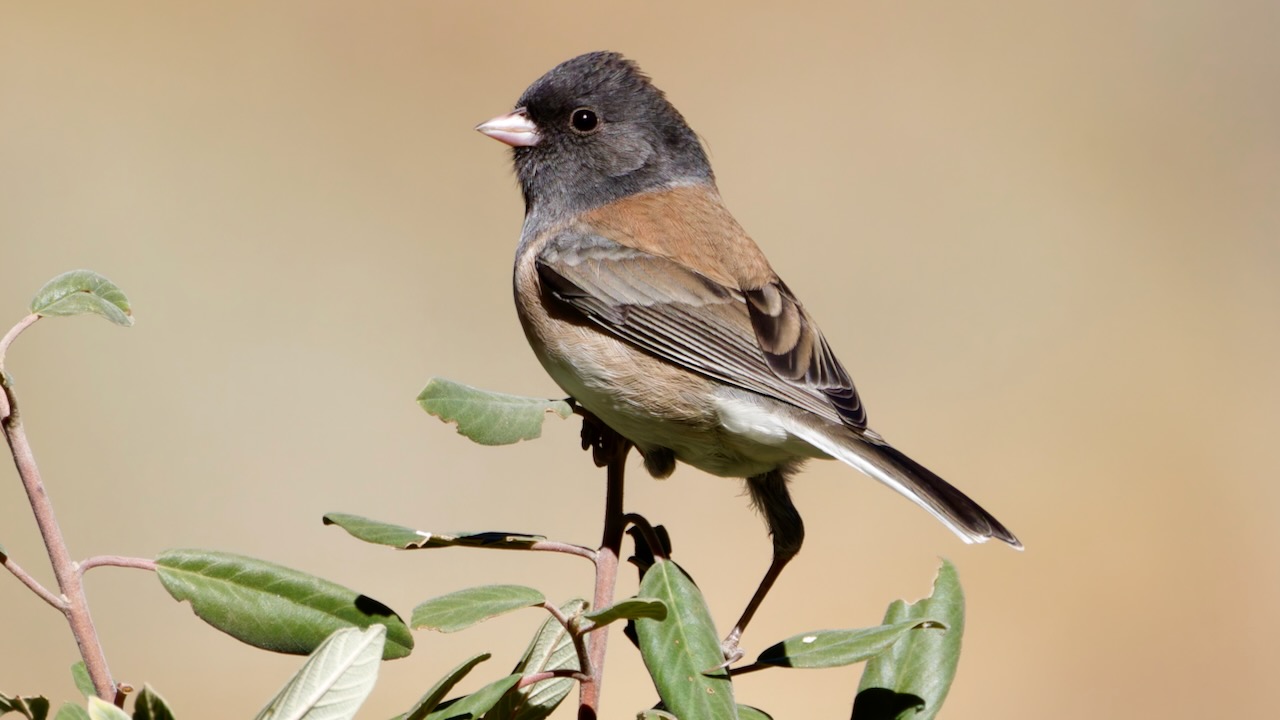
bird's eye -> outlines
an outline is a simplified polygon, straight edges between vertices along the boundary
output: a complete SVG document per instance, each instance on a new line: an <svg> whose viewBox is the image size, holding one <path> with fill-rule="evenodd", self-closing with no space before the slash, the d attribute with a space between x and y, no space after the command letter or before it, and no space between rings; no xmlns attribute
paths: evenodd
<svg viewBox="0 0 1280 720"><path fill-rule="evenodd" d="M592 132L598 128L600 122L596 113L592 110L588 108L578 108L572 112L570 122L573 129L578 132L584 134Z"/></svg>

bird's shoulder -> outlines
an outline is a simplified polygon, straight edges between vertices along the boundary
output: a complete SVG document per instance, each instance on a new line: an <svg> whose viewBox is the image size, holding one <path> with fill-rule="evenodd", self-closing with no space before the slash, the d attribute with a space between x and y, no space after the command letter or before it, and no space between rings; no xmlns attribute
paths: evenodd
<svg viewBox="0 0 1280 720"><path fill-rule="evenodd" d="M738 290L758 288L776 280L776 275L762 252L728 210L714 186L703 184L689 184L635 194L583 213L573 224L577 234L591 235L629 249L668 259L727 288Z"/></svg>

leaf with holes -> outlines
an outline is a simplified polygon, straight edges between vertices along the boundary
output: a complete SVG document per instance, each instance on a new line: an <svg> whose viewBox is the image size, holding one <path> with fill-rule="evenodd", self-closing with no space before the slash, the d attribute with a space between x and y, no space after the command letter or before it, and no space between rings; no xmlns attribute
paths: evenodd
<svg viewBox="0 0 1280 720"><path fill-rule="evenodd" d="M444 421L457 424L457 432L482 445L504 445L540 437L542 426L547 414L551 412L565 419L572 414L572 409L566 401L525 397L483 390L441 378L433 378L416 398L423 409Z"/></svg>
<svg viewBox="0 0 1280 720"><path fill-rule="evenodd" d="M534 544L545 540L545 536L493 531L479 532L433 533L344 513L328 513L323 516L324 524L338 526L356 538L370 543L408 550L447 547L476 547L494 549L525 549Z"/></svg>
<svg viewBox="0 0 1280 720"><path fill-rule="evenodd" d="M854 703L852 720L873 720L897 716L905 710L916 708L913 720L932 720L942 706L956 673L964 627L964 598L955 568L949 561L943 560L931 596L910 605L899 599L890 605L883 619L886 625L908 622L922 623L932 621L945 625L945 629L915 629L903 635L885 651L867 662Z"/></svg>

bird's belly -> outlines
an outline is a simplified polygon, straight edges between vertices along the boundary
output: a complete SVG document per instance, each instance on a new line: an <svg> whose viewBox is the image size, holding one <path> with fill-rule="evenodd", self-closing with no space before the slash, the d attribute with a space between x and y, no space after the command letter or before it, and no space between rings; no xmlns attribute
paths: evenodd
<svg viewBox="0 0 1280 720"><path fill-rule="evenodd" d="M711 474L727 477L752 477L808 457L819 457L823 454L787 431L780 416L771 415L748 391L731 388L666 363L588 328L586 335L566 348L547 343L538 355L546 371L569 395L614 430L634 443L643 454L663 448L673 451L677 459Z"/></svg>

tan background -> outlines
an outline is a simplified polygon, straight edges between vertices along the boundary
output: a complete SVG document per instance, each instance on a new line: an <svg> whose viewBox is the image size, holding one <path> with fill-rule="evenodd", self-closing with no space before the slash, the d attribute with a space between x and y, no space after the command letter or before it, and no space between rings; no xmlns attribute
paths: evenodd
<svg viewBox="0 0 1280 720"><path fill-rule="evenodd" d="M587 592L588 572L578 560L469 551L399 554L358 543L318 521L336 509L436 530L504 528L594 543L602 480L576 446L576 424L551 423L542 441L497 449L475 447L420 411L412 398L433 374L529 395L557 393L526 348L509 300L509 265L522 213L505 149L470 128L511 105L526 85L555 63L586 50L613 48L637 58L707 140L725 199L811 309L860 385L875 428L981 500L1024 539L1028 551L964 546L924 513L841 465L816 463L794 487L809 541L744 640L752 651L796 630L874 624L890 598L925 594L939 554L957 562L970 600L965 652L946 718L1272 716L1280 597L1276 407L1280 400L1280 4L1196 2L757 4L632 3L627 11L594 3L7 3L0 7L0 317L7 328L45 278L83 266L115 279L134 301L138 324L127 332L91 318L37 323L10 353L32 439L75 554L153 555L166 547L213 547L272 559L352 585L407 613L420 599L479 582L531 583L562 599ZM157 685L185 718L250 717L299 663L250 649L207 629L141 571L101 569L88 576L93 606L117 677ZM662 484L634 475L629 506L672 528L679 558L699 578L720 621L731 622L767 561L768 541L735 484L684 470ZM58 616L8 577L0 578L0 689L70 698L74 648ZM493 650L484 678L504 673L542 617L528 610L454 637L419 633L416 655L386 666L364 718L402 712L434 678L474 650ZM757 674L738 683L738 697L787 718L845 718L860 669ZM0 468L0 540L21 563L49 578L15 473ZM635 657L615 635L604 716L626 718L652 700Z"/></svg>

